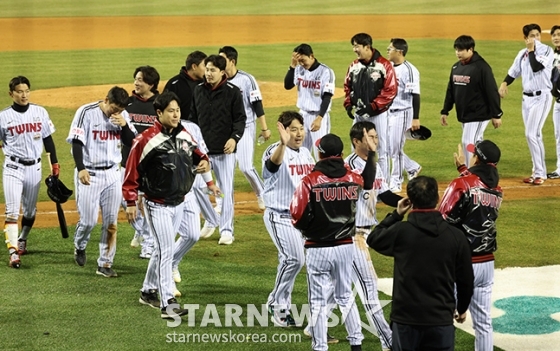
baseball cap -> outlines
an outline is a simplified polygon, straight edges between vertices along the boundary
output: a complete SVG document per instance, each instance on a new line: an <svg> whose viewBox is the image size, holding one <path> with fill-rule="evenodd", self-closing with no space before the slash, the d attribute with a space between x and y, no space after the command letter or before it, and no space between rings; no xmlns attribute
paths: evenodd
<svg viewBox="0 0 560 351"><path fill-rule="evenodd" d="M420 126L418 130L413 130L410 128L405 131L405 138L408 140L426 140L430 138L432 134L431 130L424 126Z"/></svg>
<svg viewBox="0 0 560 351"><path fill-rule="evenodd" d="M467 144L466 150L477 155L480 160L485 163L492 163L497 164L500 159L501 155L501 151L496 144L489 140L478 141L476 144Z"/></svg>
<svg viewBox="0 0 560 351"><path fill-rule="evenodd" d="M330 133L325 135L315 143L319 152L325 157L341 156L343 151L343 143L341 138L334 134Z"/></svg>

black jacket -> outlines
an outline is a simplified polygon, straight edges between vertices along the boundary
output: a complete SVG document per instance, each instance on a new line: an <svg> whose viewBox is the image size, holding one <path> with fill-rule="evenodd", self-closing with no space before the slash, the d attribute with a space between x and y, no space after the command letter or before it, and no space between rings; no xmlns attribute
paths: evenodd
<svg viewBox="0 0 560 351"><path fill-rule="evenodd" d="M469 61L465 63L458 61L452 66L443 108L440 113L447 116L455 104L457 115L458 122L464 123L489 120L493 118L501 118L502 112L500 105L500 98L496 82L491 68L483 58L475 51L473 55Z"/></svg>
<svg viewBox="0 0 560 351"><path fill-rule="evenodd" d="M188 120L190 114L193 96L194 87L203 81L199 80L195 80L187 73L187 69L184 65L180 70L179 74L171 78L167 83L163 91L170 91L175 93L180 99L181 119ZM198 120L193 120L191 119L194 123L198 124Z"/></svg>
<svg viewBox="0 0 560 351"><path fill-rule="evenodd" d="M126 110L129 114L132 123L139 134L153 125L157 119L157 115L153 103L157 96L157 93L148 99L144 99L132 92ZM121 149L122 157L121 165L125 168L130 150L130 146L123 144Z"/></svg>
<svg viewBox="0 0 560 351"><path fill-rule="evenodd" d="M394 257L394 279L393 286L391 320L401 324L423 326L439 326L452 325L455 307L461 315L467 310L473 293L473 271L469 244L462 232L445 221L439 211L434 210L412 210L408 216L408 221L402 221L403 217L394 211L376 226L367 239L368 245L381 254ZM454 294L454 283L457 287L457 303Z"/></svg>
<svg viewBox="0 0 560 351"><path fill-rule="evenodd" d="M244 133L246 120L246 115L240 90L235 85L228 83L225 75L217 87L213 88L206 82L198 84L194 90L194 94L193 103L191 107L191 120L197 120L208 149L208 154L223 154L224 146L228 139L232 138L238 143Z"/></svg>

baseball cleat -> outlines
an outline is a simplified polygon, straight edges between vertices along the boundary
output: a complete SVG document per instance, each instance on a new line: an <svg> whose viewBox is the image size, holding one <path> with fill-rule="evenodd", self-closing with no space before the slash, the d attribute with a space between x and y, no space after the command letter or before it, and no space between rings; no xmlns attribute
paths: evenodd
<svg viewBox="0 0 560 351"><path fill-rule="evenodd" d="M118 276L116 272L109 267L98 267L96 274L101 275L108 278L112 277L116 277Z"/></svg>
<svg viewBox="0 0 560 351"><path fill-rule="evenodd" d="M550 179L560 179L560 172L556 171L555 171L551 173L549 173L547 174L547 178Z"/></svg>
<svg viewBox="0 0 560 351"><path fill-rule="evenodd" d="M161 309L161 318L164 319L173 319L177 317L178 316L182 316L188 314L188 310L182 309L175 298L173 298L168 300L168 305L165 307Z"/></svg>
<svg viewBox="0 0 560 351"><path fill-rule="evenodd" d="M408 178L408 180L411 180L417 177L421 171L422 169L421 165L419 168L411 172L407 172Z"/></svg>
<svg viewBox="0 0 560 351"><path fill-rule="evenodd" d="M142 252L139 254L139 258L144 259L150 259L152 255L150 252Z"/></svg>
<svg viewBox="0 0 560 351"><path fill-rule="evenodd" d="M233 242L234 241L234 237L230 234L222 234L219 240L218 244L221 245L231 245Z"/></svg>
<svg viewBox="0 0 560 351"><path fill-rule="evenodd" d="M175 283L180 283L182 279L181 280L181 275L178 269L173 269L172 274L173 279Z"/></svg>
<svg viewBox="0 0 560 351"><path fill-rule="evenodd" d="M205 221L200 233L200 238L207 238L211 236L212 236L216 229L217 228L213 226L208 223L208 221Z"/></svg>
<svg viewBox="0 0 560 351"><path fill-rule="evenodd" d="M176 297L181 297L182 295L182 294L179 290L175 288L173 292L173 296Z"/></svg>
<svg viewBox="0 0 560 351"><path fill-rule="evenodd" d="M141 236L137 236L135 235L131 241L130 246L134 248L139 247L140 245L141 240Z"/></svg>
<svg viewBox="0 0 560 351"><path fill-rule="evenodd" d="M535 178L534 179L532 183L534 185L541 185L546 181L543 178L537 177Z"/></svg>
<svg viewBox="0 0 560 351"><path fill-rule="evenodd" d="M258 196L260 197L257 197L258 206L260 210L265 210L265 204L263 199L262 196Z"/></svg>
<svg viewBox="0 0 560 351"><path fill-rule="evenodd" d="M18 254L15 252L10 255L9 266L16 269L20 268L21 264L20 258Z"/></svg>
<svg viewBox="0 0 560 351"><path fill-rule="evenodd" d="M533 176L526 178L523 179L523 182L529 184L533 184L534 180L535 180Z"/></svg>
<svg viewBox="0 0 560 351"><path fill-rule="evenodd" d="M28 253L26 246L28 246L25 244L27 244L26 240L18 240L17 251L18 255L22 256Z"/></svg>
<svg viewBox="0 0 560 351"><path fill-rule="evenodd" d="M75 261L78 265L83 267L85 265L86 261L86 253L85 249L83 250L75 249L74 256Z"/></svg>
<svg viewBox="0 0 560 351"><path fill-rule="evenodd" d="M160 309L160 301L158 297L158 290L156 289L151 289L147 292L145 292L141 291L141 295L139 299L140 303L156 309Z"/></svg>
<svg viewBox="0 0 560 351"><path fill-rule="evenodd" d="M330 344L335 344L339 343L339 340L327 333L327 343ZM312 336L309 329L309 326L308 326L304 329L303 333L306 337L311 338Z"/></svg>

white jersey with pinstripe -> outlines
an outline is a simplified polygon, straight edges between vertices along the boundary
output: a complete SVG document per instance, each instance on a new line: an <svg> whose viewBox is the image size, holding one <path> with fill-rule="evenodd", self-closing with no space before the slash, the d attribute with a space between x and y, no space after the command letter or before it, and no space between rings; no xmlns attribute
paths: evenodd
<svg viewBox="0 0 560 351"><path fill-rule="evenodd" d="M557 160L555 173L560 174L560 98L556 98L553 109L553 121L555 133ZM560 51L556 50L554 54L553 70L556 70L555 75L556 73L556 79L560 79Z"/></svg>
<svg viewBox="0 0 560 351"><path fill-rule="evenodd" d="M390 349L392 346L392 333L389 325L385 319L378 295L377 286L377 276L371 258L366 240L366 236L370 231L372 226L377 225L376 211L377 195L384 192L388 191L387 184L384 180L383 172L377 167L375 180L373 189L369 190L362 190L356 206L356 234L354 238L354 252L352 268L352 279L364 306L369 321L376 329L383 349ZM354 172L361 173L366 165L366 160L353 153L344 160Z"/></svg>
<svg viewBox="0 0 560 351"><path fill-rule="evenodd" d="M494 282L494 260L481 263L473 263L474 283L474 290L469 309L473 323L473 328L475 332L475 350L480 351L493 350L493 330L491 312L492 300L491 295Z"/></svg>
<svg viewBox="0 0 560 351"><path fill-rule="evenodd" d="M247 117L245 131L237 146L236 158L240 169L249 182L253 190L258 197L262 196L262 191L264 185L260 177L253 164L256 127L256 120L257 116L252 103L258 101L262 101L262 95L255 79L252 75L239 69L233 78L228 78L228 81L239 88L242 94L245 111Z"/></svg>
<svg viewBox="0 0 560 351"><path fill-rule="evenodd" d="M275 310L289 310L291 303L291 295L296 278L305 261L304 242L301 233L293 227L289 210L290 204L295 190L301 179L313 169L315 163L308 149L304 147L294 150L286 147L282 163L276 172L271 172L266 168L265 164L279 144L278 142L269 146L264 153L262 159L263 167L262 171L264 180L264 201L266 206L263 219L268 232L278 251L279 262L274 287L268 297L267 304Z"/></svg>
<svg viewBox="0 0 560 351"><path fill-rule="evenodd" d="M521 76L523 89L522 112L525 129L525 133L529 149L532 159L532 178L536 177L546 179L545 149L542 134L542 129L552 105L552 95L549 93L552 88L551 75L554 57L552 48L535 40L535 59L545 67L537 72L533 72L528 55L527 49L522 49L518 54L508 71L508 75L516 79ZM531 94L534 96L528 96L524 94Z"/></svg>
<svg viewBox="0 0 560 351"><path fill-rule="evenodd" d="M311 125L320 111L323 95L328 92L334 96L335 88L335 76L334 71L324 64L320 63L314 70L310 71L299 65L295 68L294 75L294 84L298 90L297 106L300 110L300 114L303 116L306 135L303 146L312 151L315 158L318 157L316 146L316 141L326 134L330 132L331 125L330 120L330 110L332 105L332 101L323 117L320 129L315 132L311 131Z"/></svg>
<svg viewBox="0 0 560 351"><path fill-rule="evenodd" d="M413 116L413 94L420 95L420 74L416 67L406 60L403 63L393 66L398 85L397 94L389 110L389 120L388 129L389 137L388 142L389 156L392 161L392 165L389 183L389 189L401 189L404 180L403 175L404 170L411 173L421 167L418 163L408 157L404 152L405 137L404 132L411 127Z"/></svg>

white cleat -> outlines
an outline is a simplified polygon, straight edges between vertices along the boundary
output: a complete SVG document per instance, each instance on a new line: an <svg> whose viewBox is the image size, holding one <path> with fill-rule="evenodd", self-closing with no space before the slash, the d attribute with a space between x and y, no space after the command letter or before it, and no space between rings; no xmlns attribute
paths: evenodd
<svg viewBox="0 0 560 351"><path fill-rule="evenodd" d="M408 180L411 180L417 177L420 173L422 169L421 165L419 168L411 172L407 172L408 178Z"/></svg>
<svg viewBox="0 0 560 351"><path fill-rule="evenodd" d="M173 293L174 297L180 297L182 296L181 292L177 289L175 288Z"/></svg>
<svg viewBox="0 0 560 351"><path fill-rule="evenodd" d="M202 228L201 227L200 238L207 238L211 236L212 236L216 229L216 227L209 225L207 221L205 221L205 222Z"/></svg>
<svg viewBox="0 0 560 351"><path fill-rule="evenodd" d="M180 271L179 273L178 269L173 269L172 274L172 275L174 282L179 283L182 281Z"/></svg>
<svg viewBox="0 0 560 351"><path fill-rule="evenodd" d="M234 241L234 237L230 234L222 234L219 240L218 244L221 245L231 245L233 242Z"/></svg>
<svg viewBox="0 0 560 351"><path fill-rule="evenodd" d="M257 197L258 206L260 210L265 210L265 204L263 199L262 196L258 196L260 197Z"/></svg>
<svg viewBox="0 0 560 351"><path fill-rule="evenodd" d="M134 248L139 247L140 245L140 239L139 241L140 236L136 236L136 234L131 241L130 246Z"/></svg>

